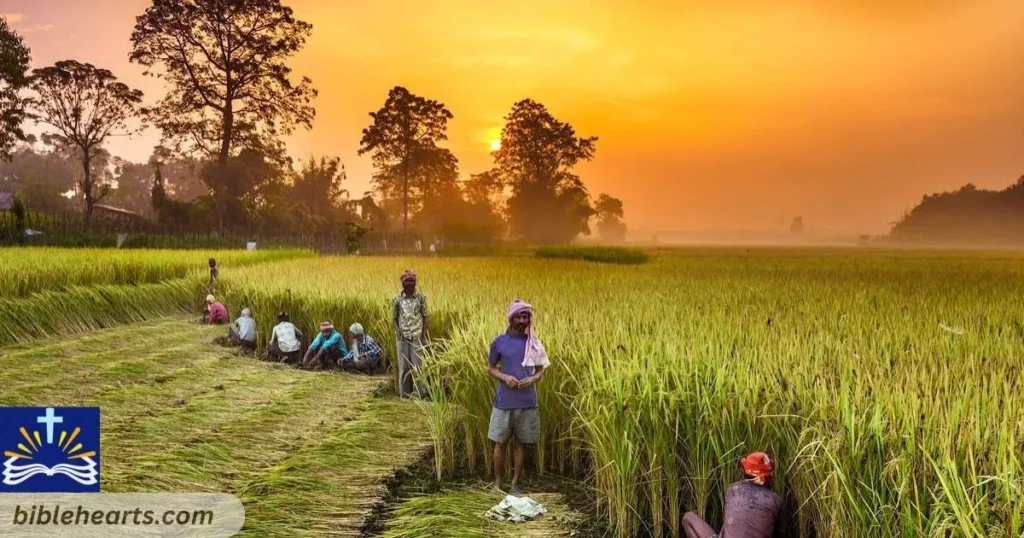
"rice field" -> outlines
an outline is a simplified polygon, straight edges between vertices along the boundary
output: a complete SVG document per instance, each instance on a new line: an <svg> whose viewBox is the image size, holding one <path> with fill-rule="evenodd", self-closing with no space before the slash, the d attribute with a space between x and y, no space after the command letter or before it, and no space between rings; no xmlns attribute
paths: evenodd
<svg viewBox="0 0 1024 538"><path fill-rule="evenodd" d="M646 265L625 266L556 259L462 258L455 259L325 258L276 261L222 272L223 297L233 314L245 305L254 308L261 336L266 337L276 311L287 310L304 330L327 318L341 328L359 320L378 341L390 342L389 300L398 290L398 274L413 267L430 299L433 342L425 376L431 386L432 404L424 406L437 476L486 475L490 454L485 430L494 388L484 362L490 340L503 329L506 304L517 296L536 305L539 333L555 363L538 388L545 435L533 461L538 471L583 478L592 488L597 511L622 536L680 536L680 513L693 509L718 522L724 485L736 479L735 460L743 451L764 450L777 456L777 486L796 511L794 536L933 537L1020 537L1024 531L1022 450L1024 446L1024 403L1022 384L1024 257L1013 253L899 252L860 250L693 249L656 253ZM181 298L201 292L196 281L171 290L164 284L113 287L117 292ZM404 518L429 509L413 507L398 514ZM52 322L55 330L72 319Z"/></svg>

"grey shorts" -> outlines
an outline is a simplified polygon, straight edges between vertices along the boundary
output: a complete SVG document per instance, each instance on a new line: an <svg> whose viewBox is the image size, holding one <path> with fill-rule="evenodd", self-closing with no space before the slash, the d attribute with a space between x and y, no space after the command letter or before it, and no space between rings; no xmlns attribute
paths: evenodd
<svg viewBox="0 0 1024 538"><path fill-rule="evenodd" d="M540 437L540 418L538 408L502 410L492 407L488 431L488 438L497 443L506 443L514 435L519 442L526 444L533 444L538 442Z"/></svg>

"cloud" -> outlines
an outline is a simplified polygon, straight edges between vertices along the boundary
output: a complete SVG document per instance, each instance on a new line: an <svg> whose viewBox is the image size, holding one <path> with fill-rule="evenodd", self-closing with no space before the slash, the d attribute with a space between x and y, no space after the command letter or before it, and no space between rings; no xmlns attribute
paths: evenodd
<svg viewBox="0 0 1024 538"><path fill-rule="evenodd" d="M2 13L0 16L6 19L8 23L12 23L11 24L19 22L25 19L25 15L20 13Z"/></svg>
<svg viewBox="0 0 1024 538"><path fill-rule="evenodd" d="M56 27L52 24L47 24L45 25L38 25L30 26L18 29L20 33L26 34L38 31L46 32L51 30Z"/></svg>

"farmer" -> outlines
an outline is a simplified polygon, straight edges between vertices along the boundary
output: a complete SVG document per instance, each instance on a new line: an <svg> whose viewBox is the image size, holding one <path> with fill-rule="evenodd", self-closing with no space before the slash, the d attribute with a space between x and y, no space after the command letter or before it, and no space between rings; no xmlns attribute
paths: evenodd
<svg viewBox="0 0 1024 538"><path fill-rule="evenodd" d="M214 258L210 258L208 262L209 268L209 293L216 293L216 283L219 276L219 271L217 267L217 263Z"/></svg>
<svg viewBox="0 0 1024 538"><path fill-rule="evenodd" d="M303 367L307 369L334 368L337 364L347 353L345 343L340 333L336 331L333 325L329 320L320 324L320 332L307 349L303 362Z"/></svg>
<svg viewBox="0 0 1024 538"><path fill-rule="evenodd" d="M256 347L256 325L249 308L243 308L241 315L229 328L228 338L231 345L243 348L244 351L255 351Z"/></svg>
<svg viewBox="0 0 1024 538"><path fill-rule="evenodd" d="M399 371L397 393L399 397L408 397L415 388L422 397L422 387L416 387L413 374L421 367L423 346L428 338L428 311L426 295L418 291L416 274L410 270L406 270L401 276L402 291L393 298L393 322L396 329L396 341Z"/></svg>
<svg viewBox="0 0 1024 538"><path fill-rule="evenodd" d="M529 304L517 299L510 306L507 313L508 329L492 341L489 356L489 375L498 381L488 429L488 438L495 443L493 452L494 464L495 488L502 490L502 481L505 469L506 446L510 438L515 437L512 483L508 493L515 495L521 494L520 481L525 455L525 446L538 443L540 435L540 421L535 383L540 380L550 361L533 328L533 309Z"/></svg>
<svg viewBox="0 0 1024 538"><path fill-rule="evenodd" d="M279 362L292 364L300 361L301 340L302 334L289 319L289 315L285 312L280 312L277 317L278 323L272 330L272 334L268 346L268 357Z"/></svg>
<svg viewBox="0 0 1024 538"><path fill-rule="evenodd" d="M755 452L742 458L739 464L746 479L730 484L725 496L724 511L724 524L720 533L716 533L701 517L692 512L686 513L683 520L684 530L687 538L743 537L748 538L769 538L773 536L782 536L781 532L784 527L780 515L783 505L783 499L771 489L773 466L771 459L765 453Z"/></svg>
<svg viewBox="0 0 1024 538"><path fill-rule="evenodd" d="M207 303L205 320L207 324L224 324L229 323L229 316L226 307L220 302L215 299L214 295L210 294L206 296L206 303Z"/></svg>
<svg viewBox="0 0 1024 538"><path fill-rule="evenodd" d="M351 350L343 357L341 365L342 369L363 372L373 372L379 367L383 351L373 338L366 334L363 326L359 323L353 323L349 328L349 333L353 335Z"/></svg>

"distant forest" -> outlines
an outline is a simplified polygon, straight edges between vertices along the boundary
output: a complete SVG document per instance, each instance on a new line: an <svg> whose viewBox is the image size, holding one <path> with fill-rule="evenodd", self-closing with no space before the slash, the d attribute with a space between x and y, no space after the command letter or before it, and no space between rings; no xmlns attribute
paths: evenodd
<svg viewBox="0 0 1024 538"><path fill-rule="evenodd" d="M901 242L986 245L991 246L1024 244L1024 176L1021 176L1015 183L1001 191L979 189L971 183L955 191L928 195L891 228L891 239Z"/></svg>

